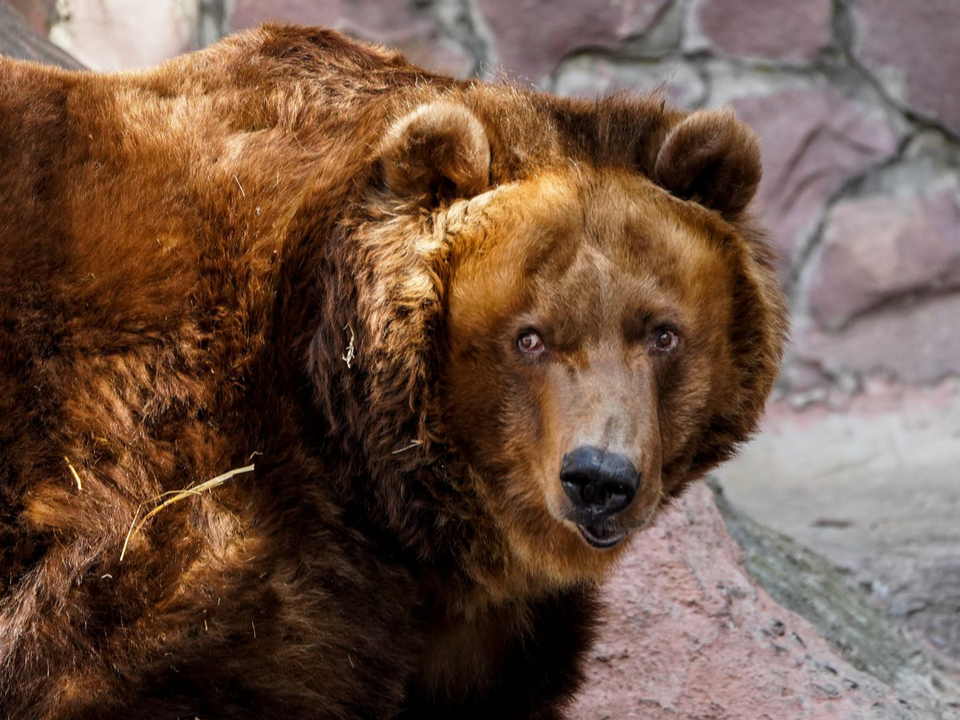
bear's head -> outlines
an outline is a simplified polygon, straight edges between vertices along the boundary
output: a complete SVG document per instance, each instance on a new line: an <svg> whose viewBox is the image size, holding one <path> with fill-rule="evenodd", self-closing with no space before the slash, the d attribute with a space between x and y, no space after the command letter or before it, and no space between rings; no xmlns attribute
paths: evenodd
<svg viewBox="0 0 960 720"><path fill-rule="evenodd" d="M626 539L689 483L726 458L753 432L776 376L785 332L784 306L766 246L743 215L761 176L756 138L727 110L665 116L663 128L647 122L652 103L616 105L617 133L602 123L573 132L545 122L538 150L524 149L496 117L457 101L440 100L419 107L395 121L377 151L378 183L349 243L357 324L348 328L357 367L346 370L348 316L330 321L317 340L335 346L342 376L324 402L344 416L383 414L356 427L376 471L396 484L378 503L399 526L418 508L424 513L408 537L423 537L450 527L471 538L488 531L500 537L515 566L562 585L599 575L620 552ZM636 113L636 143L622 148L632 112ZM331 393L363 398L350 410Z"/></svg>

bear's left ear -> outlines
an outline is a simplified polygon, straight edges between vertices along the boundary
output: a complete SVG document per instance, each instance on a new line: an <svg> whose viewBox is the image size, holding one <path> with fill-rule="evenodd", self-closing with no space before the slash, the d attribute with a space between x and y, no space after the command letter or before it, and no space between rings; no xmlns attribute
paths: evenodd
<svg viewBox="0 0 960 720"><path fill-rule="evenodd" d="M382 141L380 149L385 182L389 190L397 196L427 205L455 197L471 197L489 188L490 150L488 137L480 121L464 106L447 101L436 101L422 106L395 123Z"/></svg>
<svg viewBox="0 0 960 720"><path fill-rule="evenodd" d="M696 202L715 210L728 219L736 219L754 197L761 178L760 148L756 135L739 120L730 108L719 110L702 110L692 113L670 131L659 151L655 166L655 181L678 197Z"/></svg>

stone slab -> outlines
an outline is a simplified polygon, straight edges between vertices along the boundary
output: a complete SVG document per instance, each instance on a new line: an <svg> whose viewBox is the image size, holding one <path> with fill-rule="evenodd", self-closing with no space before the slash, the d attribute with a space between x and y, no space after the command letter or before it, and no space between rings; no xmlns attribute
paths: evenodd
<svg viewBox="0 0 960 720"><path fill-rule="evenodd" d="M903 618L932 648L960 660L960 474L960 381L949 381L935 388L910 389L876 381L860 395L795 411L785 401L770 404L761 434L718 473L729 501L762 523L784 533L843 568L871 595L875 604Z"/></svg>

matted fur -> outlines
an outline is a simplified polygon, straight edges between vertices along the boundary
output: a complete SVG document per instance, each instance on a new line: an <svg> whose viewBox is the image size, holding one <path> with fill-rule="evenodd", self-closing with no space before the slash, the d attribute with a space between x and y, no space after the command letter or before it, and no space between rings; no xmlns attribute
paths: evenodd
<svg viewBox="0 0 960 720"><path fill-rule="evenodd" d="M558 717L577 689L596 614L596 583L622 550L595 551L554 514L562 498L543 468L568 449L572 378L583 375L581 410L632 417L638 430L627 438L648 476L628 520L638 527L671 496L727 456L753 431L777 369L786 324L766 245L742 213L760 178L754 138L730 114L682 114L655 98L614 97L592 103L429 74L393 53L319 29L267 26L149 70L101 76L0 59L0 716L8 718ZM691 328L677 361L649 359L641 339L622 364L594 363L594 345L578 345L546 372L520 367L497 338L512 328L511 310L563 298L563 321L606 348L646 329L610 322L639 278ZM159 511L120 551L142 504L252 462L257 470ZM595 369L616 366L625 385Z"/></svg>

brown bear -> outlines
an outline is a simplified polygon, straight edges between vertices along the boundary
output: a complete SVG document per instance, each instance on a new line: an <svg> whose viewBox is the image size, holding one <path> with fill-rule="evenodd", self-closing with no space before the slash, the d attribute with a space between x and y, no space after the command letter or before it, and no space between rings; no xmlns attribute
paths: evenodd
<svg viewBox="0 0 960 720"><path fill-rule="evenodd" d="M757 142L729 111L679 112L656 98L563 99L525 89L430 74L391 52L318 29L267 26L149 70L101 76L0 59L0 716L4 718L557 718L575 695L597 612L597 584L656 511L733 451L754 430L777 371L786 324L768 247L745 213L760 178Z"/></svg>

